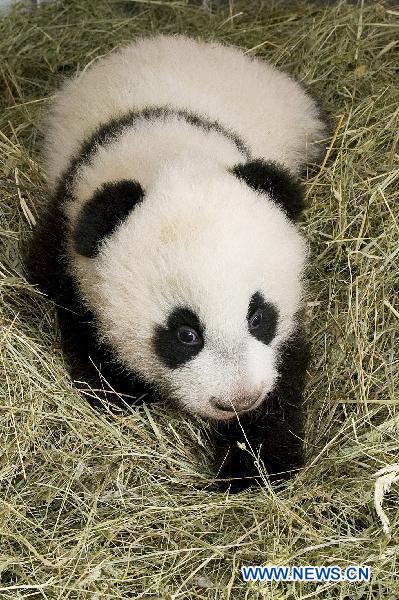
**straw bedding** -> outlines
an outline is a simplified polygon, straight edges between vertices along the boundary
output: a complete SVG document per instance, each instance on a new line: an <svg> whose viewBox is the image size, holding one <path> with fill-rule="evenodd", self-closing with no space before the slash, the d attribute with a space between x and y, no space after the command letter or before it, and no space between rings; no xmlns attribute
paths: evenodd
<svg viewBox="0 0 399 600"><path fill-rule="evenodd" d="M0 19L0 205L0 309L0 597L46 599L211 599L399 598L398 553L399 486L398 343L399 316L398 99L397 6L379 2L327 5L297 1L206 3L139 1L70 0L27 13L21 8ZM295 479L279 487L255 489L233 496L208 490L212 480L207 439L208 425L158 404L118 413L92 410L84 395L75 391L65 370L53 304L25 280L20 249L30 234L46 192L40 157L40 143L44 116L58 83L113 47L128 42L140 34L182 32L205 39L220 39L240 46L250 53L261 56L298 77L321 99L331 118L332 134L322 168L311 172L307 183L308 208L302 225L312 251L308 272L307 319L313 354L306 396L308 465ZM372 570L371 583L243 583L240 565L266 563L329 565L368 564Z"/></svg>

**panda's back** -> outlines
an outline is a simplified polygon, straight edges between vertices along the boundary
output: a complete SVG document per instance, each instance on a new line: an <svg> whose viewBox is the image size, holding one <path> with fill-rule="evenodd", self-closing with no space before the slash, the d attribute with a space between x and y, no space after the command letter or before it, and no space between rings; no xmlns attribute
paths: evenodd
<svg viewBox="0 0 399 600"><path fill-rule="evenodd" d="M47 171L50 185L54 184L84 143L98 128L113 119L150 107L166 107L183 110L220 123L245 141L252 155L278 161L295 173L306 160L312 160L319 151L310 143L323 137L323 125L314 102L294 80L265 62L252 58L235 48L213 43L200 43L182 36L159 36L142 40L100 59L86 69L80 76L65 84L57 95L49 123L46 148Z"/></svg>

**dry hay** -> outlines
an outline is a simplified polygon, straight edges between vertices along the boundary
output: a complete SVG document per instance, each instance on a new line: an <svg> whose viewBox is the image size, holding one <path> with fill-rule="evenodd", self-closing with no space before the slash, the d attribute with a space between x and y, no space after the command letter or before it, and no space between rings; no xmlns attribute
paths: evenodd
<svg viewBox="0 0 399 600"><path fill-rule="evenodd" d="M141 0L125 2L71 0L28 13L20 9L0 20L1 276L1 301L0 598L124 599L128 598L191 599L398 598L398 483L384 496L385 532L374 505L375 472L399 462L398 371L398 172L398 95L397 8L384 3L322 5L302 2L232 2L228 5ZM307 183L309 205L303 226L313 252L309 269L308 322L313 352L307 395L309 464L298 477L280 488L253 490L232 497L207 490L212 478L207 447L207 426L160 406L143 407L125 414L96 413L73 388L65 372L52 304L24 280L19 243L27 237L44 196L45 184L39 158L41 119L59 82L116 45L125 44L142 33L183 32L206 39L223 39L269 60L305 81L329 110L334 133L325 162ZM372 583L244 584L240 575L241 564L366 564L372 567Z"/></svg>

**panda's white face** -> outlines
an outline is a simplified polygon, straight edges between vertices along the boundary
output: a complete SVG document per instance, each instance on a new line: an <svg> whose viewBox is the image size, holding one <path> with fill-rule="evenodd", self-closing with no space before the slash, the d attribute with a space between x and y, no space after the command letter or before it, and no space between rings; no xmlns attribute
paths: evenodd
<svg viewBox="0 0 399 600"><path fill-rule="evenodd" d="M301 301L301 276L306 256L305 245L297 230L281 210L264 194L259 194L219 165L204 164L203 169L187 160L166 165L160 169L157 179L145 188L145 198L102 245L99 254L93 258L86 258L73 252L72 257L82 294L98 318L102 334L128 368L156 386L189 411L212 419L227 420L242 412L256 408L274 387L278 374L279 346L293 331L295 314Z"/></svg>

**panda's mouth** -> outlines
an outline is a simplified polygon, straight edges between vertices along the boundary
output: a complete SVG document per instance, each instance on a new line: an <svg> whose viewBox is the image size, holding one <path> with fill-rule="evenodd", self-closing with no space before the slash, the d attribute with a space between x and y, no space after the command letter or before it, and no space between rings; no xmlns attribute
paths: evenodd
<svg viewBox="0 0 399 600"><path fill-rule="evenodd" d="M222 412L231 413L229 412L234 412L231 407L228 408L222 405L220 402L215 401L211 403L213 404L213 406Z"/></svg>
<svg viewBox="0 0 399 600"><path fill-rule="evenodd" d="M244 404L238 405L235 406L232 402L229 406L221 401L215 399L211 400L211 405L215 408L226 417L231 416L238 415L252 410L258 406L262 401L264 397L263 393L251 401Z"/></svg>

